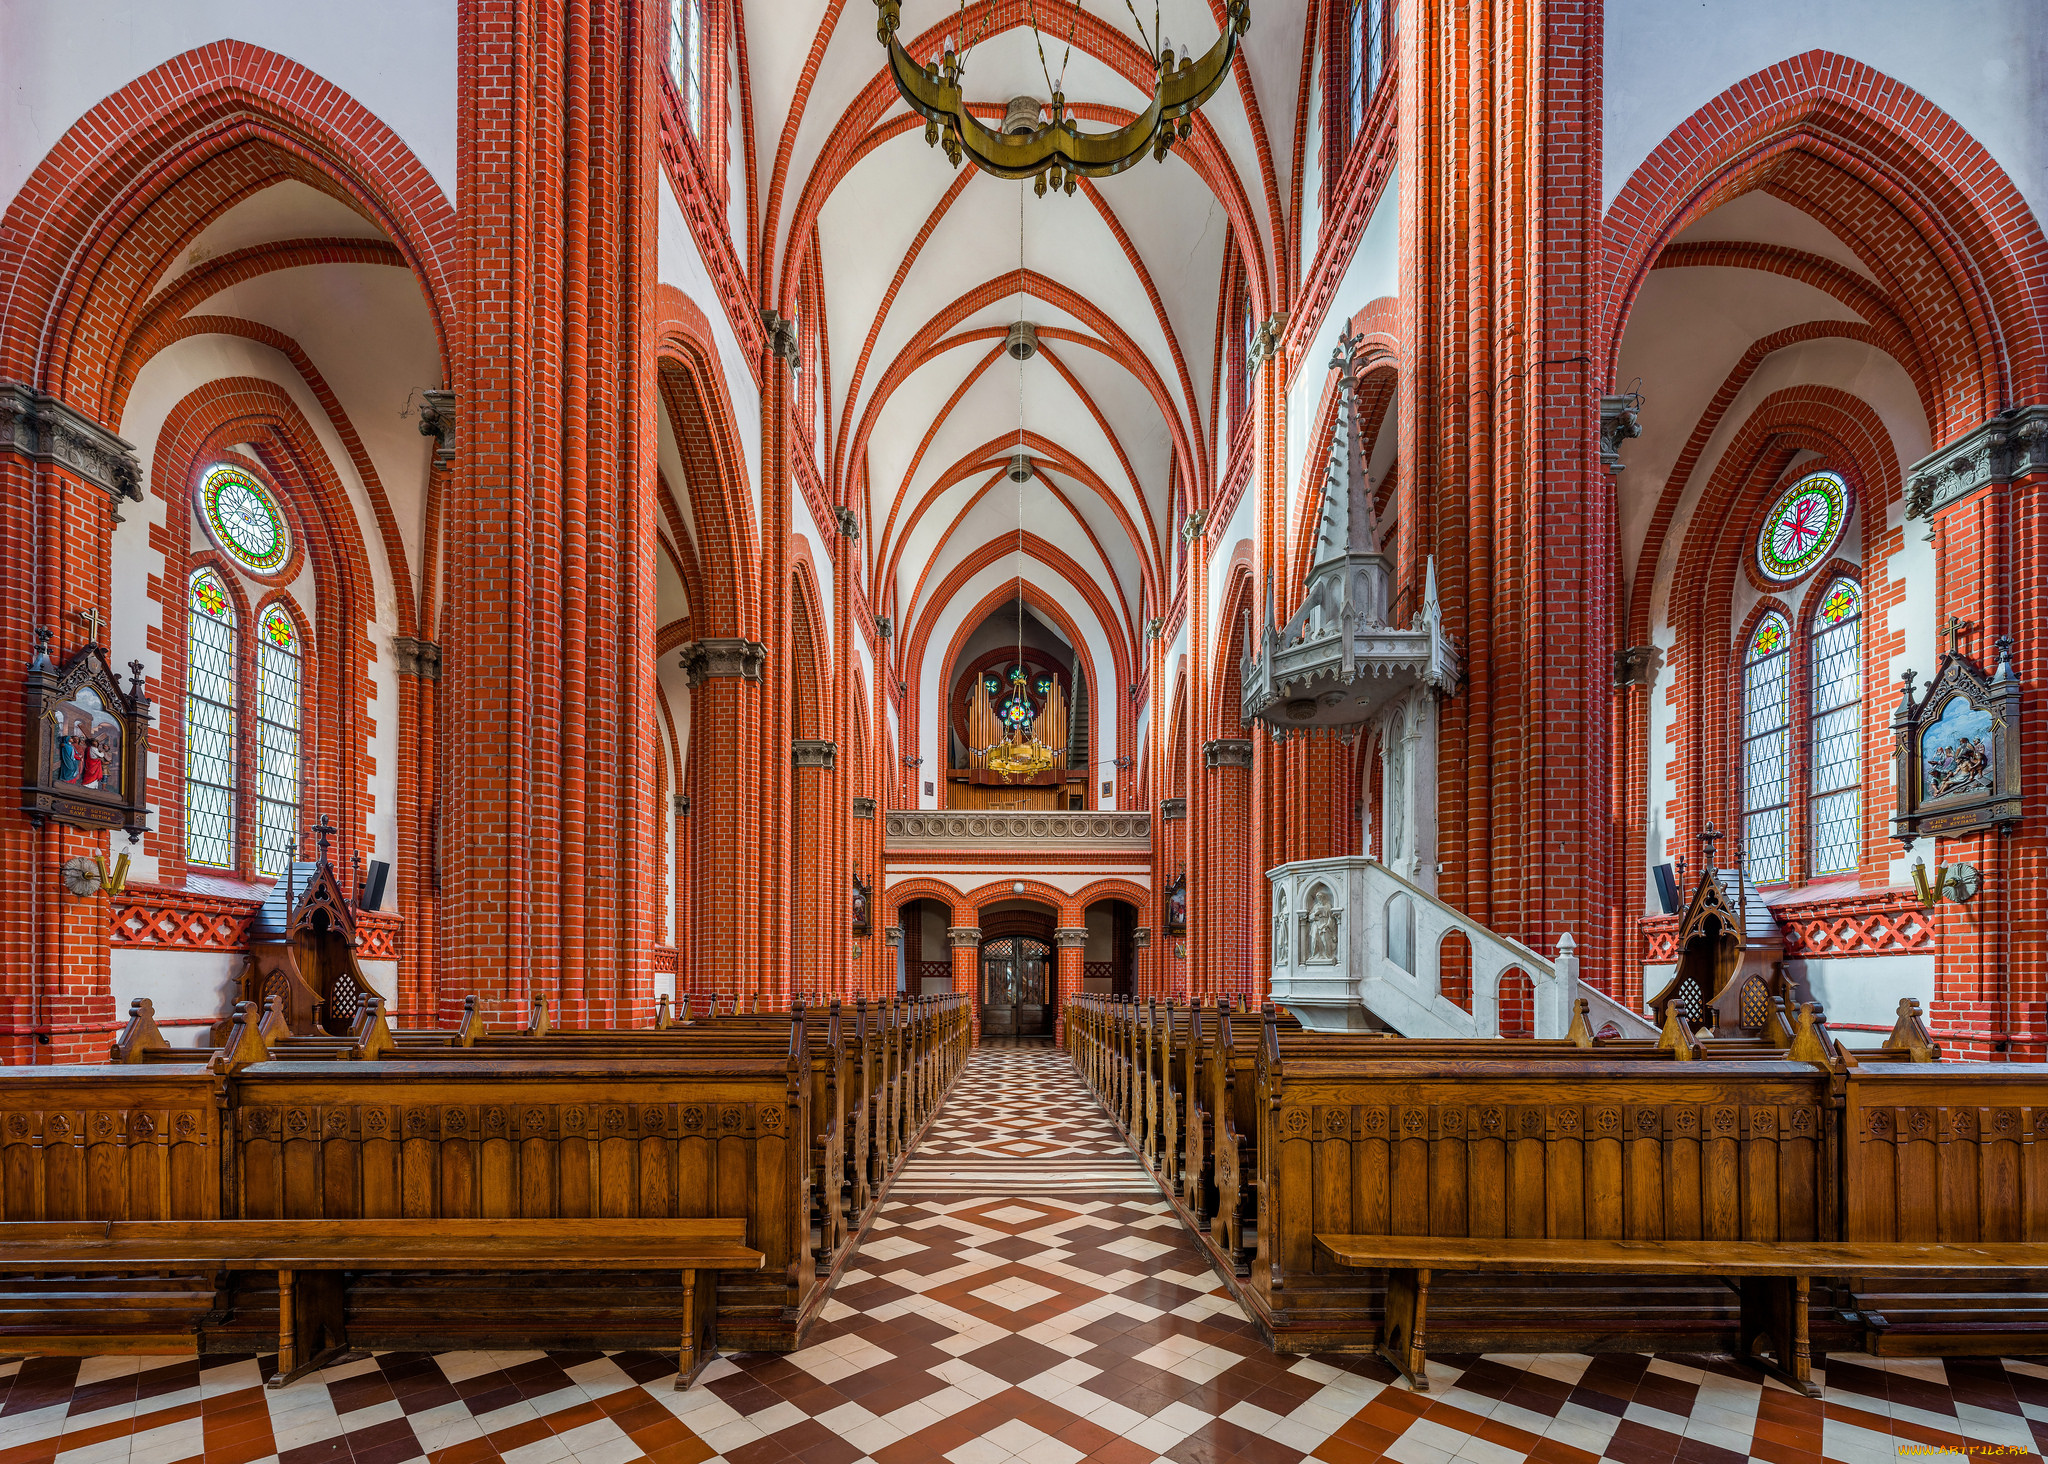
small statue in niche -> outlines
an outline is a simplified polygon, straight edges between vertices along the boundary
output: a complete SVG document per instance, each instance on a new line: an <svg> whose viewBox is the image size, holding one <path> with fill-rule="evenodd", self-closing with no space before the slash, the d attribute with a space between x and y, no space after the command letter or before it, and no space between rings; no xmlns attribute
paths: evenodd
<svg viewBox="0 0 2048 1464"><path fill-rule="evenodd" d="M1282 888L1275 891L1275 912L1273 920L1272 957L1275 966L1285 966L1289 959L1288 902L1286 891Z"/></svg>
<svg viewBox="0 0 2048 1464"><path fill-rule="evenodd" d="M1337 945L1338 917L1330 890L1326 885L1318 885L1311 895L1308 904L1310 948L1310 959L1318 963L1335 963L1338 954Z"/></svg>

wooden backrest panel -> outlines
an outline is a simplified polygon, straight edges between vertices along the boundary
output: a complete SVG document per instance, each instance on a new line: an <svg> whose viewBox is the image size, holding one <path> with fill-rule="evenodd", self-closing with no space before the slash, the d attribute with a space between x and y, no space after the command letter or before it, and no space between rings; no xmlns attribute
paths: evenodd
<svg viewBox="0 0 2048 1464"><path fill-rule="evenodd" d="M1907 1242L2048 1241L2048 1071L2034 1064L1891 1063L1849 1069L1843 1118L1845 1239Z"/></svg>
<svg viewBox="0 0 2048 1464"><path fill-rule="evenodd" d="M0 1068L0 1221L207 1219L220 1215L218 1080L202 1064Z"/></svg>
<svg viewBox="0 0 2048 1464"><path fill-rule="evenodd" d="M1809 1065L1772 1061L1690 1064L1584 1061L1292 1065L1277 1091L1268 1089L1259 1151L1260 1257L1266 1266L1294 1273L1328 1269L1313 1247L1315 1232L1487 1237L1735 1239L1833 1239L1829 1075Z"/></svg>

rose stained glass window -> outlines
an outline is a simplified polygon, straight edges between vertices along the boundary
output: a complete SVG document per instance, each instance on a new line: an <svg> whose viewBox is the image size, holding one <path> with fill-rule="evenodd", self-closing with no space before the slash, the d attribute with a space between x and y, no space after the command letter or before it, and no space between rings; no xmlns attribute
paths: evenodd
<svg viewBox="0 0 2048 1464"><path fill-rule="evenodd" d="M283 875L297 851L300 820L302 685L300 640L297 626L281 605L271 604L259 619L257 642L257 873L267 876Z"/></svg>
<svg viewBox="0 0 2048 1464"><path fill-rule="evenodd" d="M285 566L291 551L290 529L278 502L267 487L247 471L226 463L209 469L200 483L200 508L209 533L223 551L240 566L256 574L271 574Z"/></svg>
<svg viewBox="0 0 2048 1464"><path fill-rule="evenodd" d="M1742 799L1744 860L1750 876L1761 885L1789 879L1790 745L1790 628L1783 616L1773 611L1762 619L1748 641L1744 656L1742 707Z"/></svg>
<svg viewBox="0 0 2048 1464"><path fill-rule="evenodd" d="M190 863L217 868L233 868L235 847L236 649L236 612L214 570L203 570L191 582L185 710L185 805L187 858Z"/></svg>
<svg viewBox="0 0 2048 1464"><path fill-rule="evenodd" d="M1861 727L1860 586L1844 577L1828 584L1815 615L1811 645L1811 772L1809 793L1812 847L1811 873L1817 874L1854 872L1858 867L1860 834L1860 743Z"/></svg>
<svg viewBox="0 0 2048 1464"><path fill-rule="evenodd" d="M1795 581L1825 561L1838 542L1849 515L1849 490L1840 475L1826 471L1809 474L1789 486L1771 506L1759 534L1756 551L1759 568L1766 578L1781 583Z"/></svg>

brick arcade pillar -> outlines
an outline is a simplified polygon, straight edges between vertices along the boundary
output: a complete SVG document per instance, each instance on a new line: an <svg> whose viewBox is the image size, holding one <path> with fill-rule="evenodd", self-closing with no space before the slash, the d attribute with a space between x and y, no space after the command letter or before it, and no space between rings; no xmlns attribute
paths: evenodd
<svg viewBox="0 0 2048 1464"><path fill-rule="evenodd" d="M690 817L694 846L688 967L678 972L679 988L697 998L752 995L747 969L755 935L748 918L759 878L760 849L750 834L760 795L758 731L765 650L757 643L730 637L689 642L680 649L690 686L692 791Z"/></svg>
<svg viewBox="0 0 2048 1464"><path fill-rule="evenodd" d="M1086 926L1060 926L1053 932L1057 953L1055 1040L1061 1043L1064 1039L1064 1015L1067 1002L1079 995L1082 984L1085 950L1088 934Z"/></svg>
<svg viewBox="0 0 2048 1464"><path fill-rule="evenodd" d="M1255 852L1250 835L1253 749L1250 738L1213 739L1204 745L1205 818L1210 847L1197 853L1208 875L1205 906L1190 905L1190 923L1201 952L1195 971L1199 994L1211 1001L1227 995L1242 1008L1251 998L1254 967L1253 941L1254 881L1263 884L1262 871L1254 868Z"/></svg>
<svg viewBox="0 0 2048 1464"><path fill-rule="evenodd" d="M1132 930L1134 988L1147 998L1163 999L1162 984L1157 977L1157 962L1163 952L1152 948L1151 927L1139 926Z"/></svg>
<svg viewBox="0 0 2048 1464"><path fill-rule="evenodd" d="M978 957L981 935L979 927L948 927L947 939L951 954L952 990L966 998L970 1017L971 1043L978 1046L980 1037L980 1007L978 997Z"/></svg>
<svg viewBox="0 0 2048 1464"><path fill-rule="evenodd" d="M1414 0L1401 5L1398 130L1401 237L1398 484L1400 614L1417 608L1428 560L1435 558L1446 627L1464 646L1466 682L1440 706L1437 805L1440 897L1491 928L1544 950L1570 930L1592 985L1614 986L1618 921L1609 794L1618 545L1613 494L1599 463L1598 398L1615 385L1595 378L1602 95L1599 7L1588 0L1553 0L1539 9ZM1565 860L1584 878L1548 877Z"/></svg>
<svg viewBox="0 0 2048 1464"><path fill-rule="evenodd" d="M2035 405L2002 413L1958 436L1908 470L1909 515L1928 524L1936 562L1932 661L1911 660L1924 689L1953 647L1991 678L1999 664L2000 637L2013 636L2011 663L2029 697L2041 678L2037 628L2048 619L2048 544L2043 541L2043 489L2048 486L2048 406ZM1970 902L1939 901L1930 912L1937 933L1935 987L1927 1023L1948 1054L1967 1060L2048 1061L2048 975L2038 958L2048 921L2048 836L2031 816L2008 830L1979 829L1917 842L1913 852L1929 865L1968 863L1978 871L1981 890ZM2020 787L2030 793L2048 777L2048 739L2024 720L2020 744ZM1886 822L1891 808L1866 804L1866 834L1891 853ZM1884 752L1866 735L1866 787ZM1865 695L1896 706L1898 687L1868 686Z"/></svg>
<svg viewBox="0 0 2048 1464"><path fill-rule="evenodd" d="M654 861L654 596L656 225L660 8L632 0L591 0L572 8L520 0L472 0L461 8L457 105L463 136L458 172L459 332L450 344L461 433L447 551L443 695L465 718L461 776L450 780L443 823L443 988L480 993L494 1022L518 1020L530 994L553 996L562 1026L626 1020L625 999L651 979L655 925Z"/></svg>
<svg viewBox="0 0 2048 1464"><path fill-rule="evenodd" d="M814 1003L852 995L844 989L848 944L849 894L831 859L832 841L830 837L837 748L833 741L799 738L792 742L791 844L794 879L791 904L796 923L789 991L775 1001L784 1006L792 993Z"/></svg>

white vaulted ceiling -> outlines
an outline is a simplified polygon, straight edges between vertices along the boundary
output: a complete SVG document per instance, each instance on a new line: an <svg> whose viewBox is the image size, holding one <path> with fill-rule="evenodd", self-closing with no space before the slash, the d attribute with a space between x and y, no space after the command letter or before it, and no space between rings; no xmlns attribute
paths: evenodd
<svg viewBox="0 0 2048 1464"><path fill-rule="evenodd" d="M1042 474L1024 493L1023 526L1100 589L1120 637L1134 649L1143 618L1168 600L1176 475L1186 498L1205 499L1218 473L1218 303L1233 213L1249 224L1257 313L1279 309L1273 283L1284 273L1292 141L1301 84L1306 5L1258 0L1232 76L1204 108L1195 146L1060 197L1035 198L1028 183L1021 185L948 164L893 91L870 0L747 0L743 12L758 177L757 262L784 314L794 314L796 270L815 218L829 368L819 456L828 491L863 515L871 603L910 629L934 612L946 577L990 543L1016 544L1020 505L1000 467L1022 437ZM1072 27L1064 90L1071 106L1139 110L1147 97L1111 63L1133 64L1141 44L1124 0L1084 0L1080 22L1064 0L1036 0L1047 65L1058 78ZM1049 92L1023 4L1011 0L967 58L967 94L978 105ZM977 31L990 9L940 0L905 0L900 33L913 54L926 55L949 30ZM1219 36L1222 6L1207 0L1163 0L1159 21L1178 50L1205 51ZM1021 314L1040 328L1041 354L1021 368L1001 352L1003 331ZM1079 593L1035 556L1024 573L1046 593L1069 603ZM1111 126L1111 112L1082 112L1087 126Z"/></svg>

